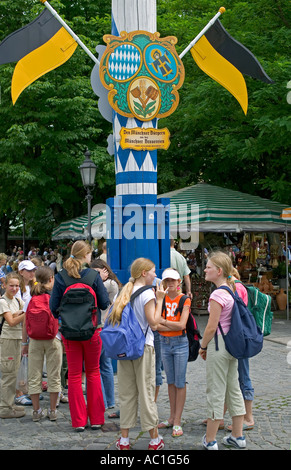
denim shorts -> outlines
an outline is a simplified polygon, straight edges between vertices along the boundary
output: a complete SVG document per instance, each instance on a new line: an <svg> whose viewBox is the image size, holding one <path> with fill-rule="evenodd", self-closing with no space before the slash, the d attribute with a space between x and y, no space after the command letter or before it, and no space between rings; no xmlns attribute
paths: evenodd
<svg viewBox="0 0 291 470"><path fill-rule="evenodd" d="M161 352L163 365L166 375L168 384L174 384L178 388L184 388L186 383L186 374L189 352L189 345L187 336L179 336L167 337L161 335Z"/></svg>

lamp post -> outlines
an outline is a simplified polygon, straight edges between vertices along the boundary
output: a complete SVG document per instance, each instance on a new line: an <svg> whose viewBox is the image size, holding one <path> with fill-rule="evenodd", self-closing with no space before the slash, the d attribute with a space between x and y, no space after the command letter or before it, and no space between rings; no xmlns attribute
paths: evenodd
<svg viewBox="0 0 291 470"><path fill-rule="evenodd" d="M92 162L90 158L91 154L87 148L84 154L85 158L83 164L79 168L81 175L83 185L87 192L87 196L86 196L88 208L88 238L90 245L92 240L91 229L91 202L92 198L91 189L93 189L95 184L96 169L97 169L96 165Z"/></svg>

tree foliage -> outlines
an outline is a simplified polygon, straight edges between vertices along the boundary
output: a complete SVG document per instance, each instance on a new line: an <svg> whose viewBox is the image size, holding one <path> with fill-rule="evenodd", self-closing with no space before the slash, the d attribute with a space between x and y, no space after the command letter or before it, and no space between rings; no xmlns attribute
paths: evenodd
<svg viewBox="0 0 291 470"><path fill-rule="evenodd" d="M173 115L160 121L159 127L167 126L171 133L171 145L167 152L160 151L158 157L158 193L203 181L259 195L290 204L290 106L287 102L287 84L291 77L291 71L288 47L290 43L290 17L288 0L254 0L250 2L228 0L222 22L229 33L253 52L275 83L270 86L246 77L249 96L249 109L246 117L237 102L227 91L206 75L197 67L189 52L184 57L185 81L180 93L180 105ZM90 77L94 63L79 46L69 61L37 80L23 92L13 107L11 99L11 80L15 64L1 65L0 144L0 222L2 231L13 225L24 207L28 229L33 230L44 240L50 238L52 227L64 220L86 212L85 194L78 169L83 160L83 153L87 146L98 169L93 203L102 202L115 193L114 159L107 153L107 139L112 130L111 125L103 119L98 110L98 99L91 88ZM162 36L173 35L178 38L177 51L181 52L202 29L220 7L215 0L157 0L158 14L158 29ZM102 35L111 31L111 2L100 0L51 0L53 6L94 54L97 44L103 44ZM44 7L38 0L25 0L14 2L0 0L0 39L32 21Z"/></svg>
<svg viewBox="0 0 291 470"><path fill-rule="evenodd" d="M175 114L160 122L160 126L167 126L171 133L171 145L167 153L160 152L158 160L158 175L160 192L165 192L170 187L174 189L201 181L242 191L273 199L290 205L291 186L290 181L291 168L290 157L290 106L287 102L287 84L291 76L291 68L289 51L291 18L288 0L255 0L251 2L229 1L225 3L226 11L221 18L222 24L233 37L251 50L275 83L270 85L245 77L249 96L249 106L247 116L245 116L236 100L222 87L206 75L199 69L189 53L184 56L183 61L185 68L185 81L180 93L180 104ZM177 50L179 54L203 28L218 10L216 2L207 0L185 1L175 0L171 2L171 13L168 12L169 2L161 0L159 5L158 28L162 36L172 34L178 38Z"/></svg>
<svg viewBox="0 0 291 470"><path fill-rule="evenodd" d="M13 225L21 209L25 209L28 230L33 230L43 239L50 239L53 226L68 218L77 216L86 212L85 193L78 168L84 159L83 154L87 147L91 152L91 158L98 167L94 195L94 202L103 202L103 197L114 192L114 163L112 158L107 152L107 139L111 129L98 112L98 100L91 87L90 76L94 63L79 46L71 58L62 66L41 77L23 92L13 107L11 100L11 78L15 64L2 65L1 71L0 142L1 180L0 205L2 222L8 218ZM53 2L54 7L94 54L96 45L103 43L102 35L111 28L110 10L100 1ZM39 14L44 7L37 1L14 2L2 1L0 5L1 25L1 37L5 37L10 33L27 24Z"/></svg>

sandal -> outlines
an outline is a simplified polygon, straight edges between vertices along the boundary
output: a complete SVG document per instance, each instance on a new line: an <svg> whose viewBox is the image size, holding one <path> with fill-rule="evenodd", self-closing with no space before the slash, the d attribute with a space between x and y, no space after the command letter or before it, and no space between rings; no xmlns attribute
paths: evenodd
<svg viewBox="0 0 291 470"><path fill-rule="evenodd" d="M173 426L174 425L170 424L168 420L166 420L158 424L158 428L161 429L165 428L169 428Z"/></svg>
<svg viewBox="0 0 291 470"><path fill-rule="evenodd" d="M219 428L217 429L221 430L225 429L224 422L224 420L221 420L219 424ZM203 425L207 425L207 421L209 420L205 419L202 423Z"/></svg>
<svg viewBox="0 0 291 470"><path fill-rule="evenodd" d="M183 435L183 431L181 426L176 426L178 425L174 426L173 425L173 429L172 436L175 437L181 436Z"/></svg>
<svg viewBox="0 0 291 470"><path fill-rule="evenodd" d="M112 419L116 418L116 419L120 418L120 411L118 410L108 415L109 420L110 419Z"/></svg>
<svg viewBox="0 0 291 470"><path fill-rule="evenodd" d="M243 426L243 431L248 431L253 429L254 428L254 424L248 424L244 423ZM227 431L231 432L232 430L232 425L230 425L226 427Z"/></svg>

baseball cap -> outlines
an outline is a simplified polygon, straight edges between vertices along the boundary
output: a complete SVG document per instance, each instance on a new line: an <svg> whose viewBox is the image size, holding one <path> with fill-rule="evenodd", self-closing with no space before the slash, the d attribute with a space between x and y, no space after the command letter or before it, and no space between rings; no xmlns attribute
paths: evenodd
<svg viewBox="0 0 291 470"><path fill-rule="evenodd" d="M18 270L20 271L24 269L30 271L36 269L37 269L37 265L36 267L30 260L24 260L19 263Z"/></svg>
<svg viewBox="0 0 291 470"><path fill-rule="evenodd" d="M178 280L180 279L180 274L176 270L169 268L167 268L167 269L163 271L162 276L162 280L169 279L167 278Z"/></svg>

